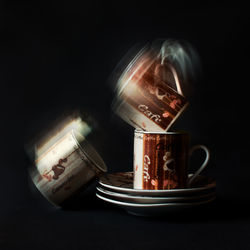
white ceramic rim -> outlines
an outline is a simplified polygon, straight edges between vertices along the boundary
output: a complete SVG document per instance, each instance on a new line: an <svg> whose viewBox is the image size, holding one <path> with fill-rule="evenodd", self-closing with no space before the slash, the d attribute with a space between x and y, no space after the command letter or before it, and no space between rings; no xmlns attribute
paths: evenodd
<svg viewBox="0 0 250 250"><path fill-rule="evenodd" d="M103 189L103 188L97 186L96 189L100 192L106 195L121 198L129 198L147 200L145 199L158 200L165 200L174 201L185 200L189 200L200 199L212 196L213 196L217 193L214 191L209 193L197 195L192 196L176 197L168 197L160 196L162 197L153 196L155 197L147 196L138 196L121 193L118 193Z"/></svg>
<svg viewBox="0 0 250 250"><path fill-rule="evenodd" d="M118 92L118 96L122 93L125 87L127 86L128 82L128 81L125 83L121 84L121 82L126 75L127 73L135 64L143 55L144 57L144 52L149 50L148 49L147 46L143 46L145 47L141 48L131 61L124 70L118 80L118 87L117 85Z"/></svg>
<svg viewBox="0 0 250 250"><path fill-rule="evenodd" d="M119 187L113 186L99 182L102 186L109 188L113 190L126 192L133 193L137 194L141 192L144 193L150 194L151 193L156 193L167 194L165 195L172 193L170 194L177 193L175 194L182 193L186 193L184 194L196 192L204 190L207 190L215 187L216 185L217 184L213 183L208 187L190 188L184 189L180 189L162 190L151 190L126 188Z"/></svg>
<svg viewBox="0 0 250 250"><path fill-rule="evenodd" d="M190 134L186 131L146 131L138 129L135 129L134 133L145 134L156 134L171 135L188 135Z"/></svg>
<svg viewBox="0 0 250 250"><path fill-rule="evenodd" d="M110 199L107 198L100 195L96 193L96 196L101 199L107 202L109 202L117 205L131 207L140 207L144 208L159 207L173 207L190 206L199 205L208 203L214 200L215 200L216 196L213 197L207 200L198 202L176 203L163 203L147 204L131 203L118 201Z"/></svg>
<svg viewBox="0 0 250 250"><path fill-rule="evenodd" d="M175 193L177 194L181 192L182 193L189 193L196 192L213 188L217 185L216 184L215 180L213 180L213 184L212 182L209 186L196 188L189 188L165 190L148 190L142 189L124 188L106 184L99 180L99 184L103 186L113 190L126 192L133 193L140 193L140 192L149 194L152 193L171 194ZM126 173L130 173L132 172L128 172ZM190 177L190 174L189 175Z"/></svg>
<svg viewBox="0 0 250 250"><path fill-rule="evenodd" d="M77 139L77 135L76 131L73 130L72 133L72 135L75 141L80 149L89 161L90 161L91 165L92 166L96 169L97 169L102 172L107 172L107 167L105 163L102 158L92 145L85 139L85 143L86 143L90 146L93 151L94 155L99 159L103 166L102 166L99 164L88 155L83 148Z"/></svg>

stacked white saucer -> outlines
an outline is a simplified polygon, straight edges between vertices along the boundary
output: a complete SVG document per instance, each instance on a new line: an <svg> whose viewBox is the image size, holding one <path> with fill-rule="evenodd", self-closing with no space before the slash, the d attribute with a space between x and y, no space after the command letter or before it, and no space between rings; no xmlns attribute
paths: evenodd
<svg viewBox="0 0 250 250"><path fill-rule="evenodd" d="M201 175L197 177L190 187L183 189L159 190L145 190L133 189L133 172L120 172L118 173L108 174L100 178L99 183L96 188L96 196L105 201L119 206L125 209L129 213L136 215L147 216L161 215L171 211L175 211L203 205L213 201L216 197L215 188L217 183L212 179ZM193 174L189 174L189 178L191 178Z"/></svg>

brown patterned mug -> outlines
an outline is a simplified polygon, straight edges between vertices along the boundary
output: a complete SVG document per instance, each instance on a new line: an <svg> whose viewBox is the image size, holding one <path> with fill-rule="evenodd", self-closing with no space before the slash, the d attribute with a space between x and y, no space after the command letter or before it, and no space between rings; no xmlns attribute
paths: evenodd
<svg viewBox="0 0 250 250"><path fill-rule="evenodd" d="M135 130L134 137L134 189L148 189L152 190L184 188L190 185L193 181L207 165L209 160L210 154L207 147L203 145L197 145L189 149L189 134L186 132L150 132ZM201 166L187 183L188 171L188 160L190 155L197 149L203 149L206 154L206 158Z"/></svg>
<svg viewBox="0 0 250 250"><path fill-rule="evenodd" d="M143 49L135 56L134 60L130 63L121 76L118 82L117 93L117 98L114 104L114 109L117 114L128 123L134 127L147 131L166 131L186 108L188 104L187 100L183 95L179 78L175 69L171 64L167 63L162 64L162 59L160 55L149 49Z"/></svg>

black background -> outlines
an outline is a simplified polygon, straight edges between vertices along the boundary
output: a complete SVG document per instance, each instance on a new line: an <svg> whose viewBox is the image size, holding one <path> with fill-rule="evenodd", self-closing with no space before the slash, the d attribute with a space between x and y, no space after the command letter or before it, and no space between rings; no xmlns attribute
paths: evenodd
<svg viewBox="0 0 250 250"><path fill-rule="evenodd" d="M249 16L245 7L238 3L196 4L166 1L162 2L114 1L105 2L97 1L51 1L47 3L43 1L0 1L0 96L1 128L0 151L1 156L0 207L1 214L0 241L0 248L19 249L23 247L61 249L68 247L86 249L132 249L136 248L183 249L246 249L250 248L249 233L249 178L250 172L249 159L248 95L249 72L248 49ZM109 76L119 61L133 45L161 38L186 39L196 48L200 56L202 65L202 76L197 83L188 109L175 126L190 132L192 137L191 144L203 143L211 149L211 160L204 174L216 179L218 198L213 208L197 214L192 214L192 218L183 217L158 220L133 217L120 210L96 200L93 193L86 198L83 207L77 211L56 210L41 197L34 194L27 172L29 162L23 147L26 140L67 109L78 107L88 111L96 117L102 130L97 146L111 172L132 170L133 144L133 129L113 114L111 108L113 93L108 84Z"/></svg>

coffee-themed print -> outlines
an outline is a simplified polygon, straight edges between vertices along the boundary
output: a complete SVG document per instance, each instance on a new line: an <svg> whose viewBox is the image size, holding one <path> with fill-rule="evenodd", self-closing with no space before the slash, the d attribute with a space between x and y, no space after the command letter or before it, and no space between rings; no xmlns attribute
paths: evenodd
<svg viewBox="0 0 250 250"><path fill-rule="evenodd" d="M135 188L148 189L162 189L183 188L186 186L188 149L188 141L189 139L188 134L160 134L143 133L142 131L135 131L134 151L135 159L134 158L135 166ZM140 165L141 163L141 167L137 167ZM140 176L143 176L142 180Z"/></svg>
<svg viewBox="0 0 250 250"><path fill-rule="evenodd" d="M156 131L166 131L171 126L174 121L184 110L187 107L188 103L182 92L179 79L174 68L170 65L165 65L172 76L173 81L176 88L170 87L169 83L159 75L157 68L161 65L160 60L155 54L150 51L144 50L146 51L141 52L133 63L123 74L119 81L120 90L119 97L120 100L117 105L116 110L122 118L129 122L134 127L149 131L149 130Z"/></svg>
<svg viewBox="0 0 250 250"><path fill-rule="evenodd" d="M81 190L89 186L92 180L99 179L96 188L96 196L103 201L119 206L124 209L130 214L138 216L154 216L165 215L169 212L183 211L189 208L198 207L211 202L216 198L216 181L200 174L209 163L210 151L206 146L200 144L190 147L190 133L186 131L176 131L171 127L189 105L188 95L186 95L184 84L189 80L186 70L190 69L192 65L184 64L193 62L187 51L192 51L191 47L186 48L177 41L171 40L166 40L159 46L146 46L136 53L123 69L116 71L115 94L113 105L113 110L117 115L134 128L133 162L133 166L128 166L128 170L133 168L133 172L115 172L106 174L107 168L101 157L85 137L94 131L91 119L83 119L79 117L67 120L63 125L45 133L44 138L33 145L32 150L35 154L31 174L31 178L38 189L48 201L57 206L61 206ZM190 156L202 152L204 159L200 166L194 172L190 172Z"/></svg>

